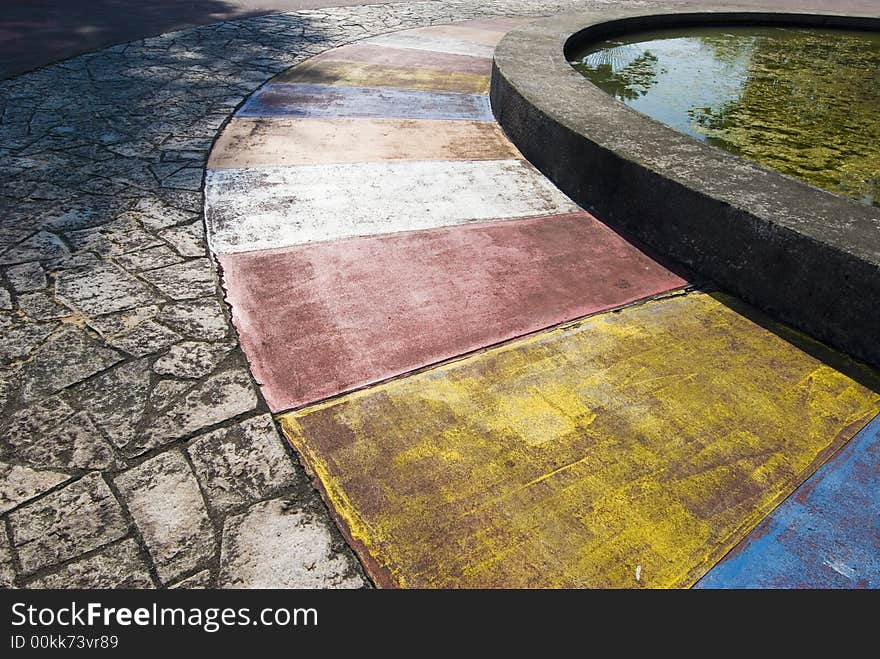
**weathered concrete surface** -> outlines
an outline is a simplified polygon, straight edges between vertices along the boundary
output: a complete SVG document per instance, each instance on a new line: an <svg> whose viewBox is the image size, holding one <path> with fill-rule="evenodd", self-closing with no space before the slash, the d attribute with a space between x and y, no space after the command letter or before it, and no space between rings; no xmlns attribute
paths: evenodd
<svg viewBox="0 0 880 659"><path fill-rule="evenodd" d="M206 191L206 217L211 248L217 254L277 248L311 242L433 228L491 219L576 212L580 209L523 160L493 161L424 162L413 161L208 171Z"/></svg>
<svg viewBox="0 0 880 659"><path fill-rule="evenodd" d="M880 553L877 548L880 535L880 417L878 417L777 508L726 557L697 583L700 588L880 588Z"/></svg>
<svg viewBox="0 0 880 659"><path fill-rule="evenodd" d="M225 169L406 160L500 160L521 158L520 154L495 123L455 121L428 121L381 119L260 119L234 118L219 136L209 160L209 169Z"/></svg>
<svg viewBox="0 0 880 659"><path fill-rule="evenodd" d="M362 63L313 60L293 69L275 80L274 82L331 85L342 85L368 87L377 87L470 94L486 94L489 90L489 75L443 71L434 71L423 68L413 68Z"/></svg>
<svg viewBox="0 0 880 659"><path fill-rule="evenodd" d="M492 68L492 60L488 57L477 57L390 47L358 43L354 43L321 53L304 64L311 62L343 62L357 64L369 64L377 66L405 67L410 69L490 76ZM299 66L281 75L276 79L284 81L287 75L296 71Z"/></svg>
<svg viewBox="0 0 880 659"><path fill-rule="evenodd" d="M778 335L780 326L760 327L726 305L727 297L690 294L594 316L569 329L559 329L432 370L281 416L284 431L315 473L371 576L381 585L421 587L552 586L672 587L690 585L880 410L880 395L812 357Z"/></svg>
<svg viewBox="0 0 880 659"><path fill-rule="evenodd" d="M236 115L240 117L303 117L326 118L382 118L493 121L488 99L484 94L463 94L377 87L350 87L297 83L272 83L266 85L248 99Z"/></svg>
<svg viewBox="0 0 880 659"><path fill-rule="evenodd" d="M480 43L487 41L479 37L480 31L466 28L460 29L467 34L460 33L452 35L439 32L437 27L429 27L382 35L366 40L366 43L397 48L404 48L450 54L489 58L493 56L494 44Z"/></svg>
<svg viewBox="0 0 880 659"><path fill-rule="evenodd" d="M687 11L670 5L663 10L626 8L567 14L535 22L509 33L496 49L491 97L494 111L504 129L523 154L573 199L605 221L609 221L776 317L866 361L880 366L880 253L880 210L825 192L681 134L619 103L586 80L567 63L564 48L571 34L583 29L582 38L603 38L608 20L626 19L628 30L645 30L676 22L675 18L648 19L646 15ZM699 21L732 20L792 23L793 17L760 12L738 16L722 6L702 15ZM800 18L803 24L880 27L880 15L873 18Z"/></svg>
<svg viewBox="0 0 880 659"><path fill-rule="evenodd" d="M586 213L543 217L331 242L286 249L220 256L227 292L242 345L271 410L277 411L296 407L582 316L684 286L686 282L647 257Z"/></svg>

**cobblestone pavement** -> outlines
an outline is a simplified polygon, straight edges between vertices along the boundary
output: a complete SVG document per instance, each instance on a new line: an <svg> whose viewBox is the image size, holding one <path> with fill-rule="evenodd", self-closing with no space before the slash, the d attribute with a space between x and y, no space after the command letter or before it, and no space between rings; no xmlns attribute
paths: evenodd
<svg viewBox="0 0 880 659"><path fill-rule="evenodd" d="M109 48L0 83L0 540L0 587L361 587L368 583L291 451L283 443L250 374L231 328L213 262L206 251L201 213L203 169L215 135L242 100L268 78L320 52L366 36L406 28L491 15L542 15L573 7L596 7L620 2L462 1L458 0L311 10L198 27Z"/></svg>
<svg viewBox="0 0 880 659"><path fill-rule="evenodd" d="M0 333L0 410L0 585L7 587L234 587L283 586L359 587L367 583L292 453L281 440L238 347L204 241L201 192L205 161L215 135L237 105L266 79L319 52L371 34L486 15L544 14L587 3L503 1L495 2L428 2L304 11L195 28L105 49L0 83Z"/></svg>

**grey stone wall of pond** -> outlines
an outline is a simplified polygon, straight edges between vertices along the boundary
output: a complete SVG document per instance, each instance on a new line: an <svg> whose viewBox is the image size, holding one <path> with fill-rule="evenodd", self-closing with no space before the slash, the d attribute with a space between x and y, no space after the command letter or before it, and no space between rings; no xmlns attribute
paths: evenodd
<svg viewBox="0 0 880 659"><path fill-rule="evenodd" d="M614 10L562 14L529 24L508 34L496 48L490 99L498 121L526 157L568 195L599 218L689 268L698 277L709 280L783 321L874 366L880 366L880 208L840 197L701 142L634 111L597 88L568 64L567 54L589 42L660 27L741 24L880 29L880 16L846 16L837 14L733 11L729 8L696 10L673 6L667 10Z"/></svg>

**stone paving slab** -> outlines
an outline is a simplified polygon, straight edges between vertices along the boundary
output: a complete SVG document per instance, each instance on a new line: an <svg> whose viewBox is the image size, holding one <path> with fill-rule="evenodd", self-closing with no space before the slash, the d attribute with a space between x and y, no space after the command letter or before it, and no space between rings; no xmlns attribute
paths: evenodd
<svg viewBox="0 0 880 659"><path fill-rule="evenodd" d="M162 582L168 583L202 566L212 558L214 553L214 539L213 528L198 483L188 462L179 451L168 451L146 461L117 477L114 481L138 527Z"/></svg>
<svg viewBox="0 0 880 659"><path fill-rule="evenodd" d="M525 162L520 160L494 161L384 162L304 166L287 168L229 169L208 172L206 188L206 218L210 245L215 254L223 254L277 248L318 241L432 228L494 219L576 212L581 210Z"/></svg>
<svg viewBox="0 0 880 659"><path fill-rule="evenodd" d="M244 513L228 518L223 530L222 567L218 583L225 588L358 588L363 586L362 577L353 570L351 564L338 555L334 548L328 521L322 511L318 514L300 507L295 501L279 498L257 504Z"/></svg>
<svg viewBox="0 0 880 659"><path fill-rule="evenodd" d="M97 588L104 589L126 588L137 589L150 589L154 587L147 563L140 555L140 549L135 541L127 539L119 543L111 545L85 558L71 562L60 568L49 572L42 576L28 582L28 588L75 589Z"/></svg>
<svg viewBox="0 0 880 659"><path fill-rule="evenodd" d="M209 160L210 170L226 169L405 160L503 160L521 158L519 153L495 123L454 121L428 121L380 119L260 119L234 118L218 138Z"/></svg>
<svg viewBox="0 0 880 659"><path fill-rule="evenodd" d="M685 286L686 282L638 251L588 214L550 216L323 243L302 247L219 256L234 320L249 363L273 412L290 409L576 318Z"/></svg>
<svg viewBox="0 0 880 659"><path fill-rule="evenodd" d="M604 314L457 362L281 416L284 431L320 479L329 501L372 578L383 586L440 587L670 587L691 585L808 476L880 411L880 395L830 367L776 334L785 329L761 319L768 329L742 316L744 309L721 295L689 294Z"/></svg>
<svg viewBox="0 0 880 659"><path fill-rule="evenodd" d="M328 118L382 118L481 121L494 121L486 94L460 94L438 91L431 92L418 90L363 86L351 87L298 83L271 83L249 98L236 115L242 117L305 117Z"/></svg>
<svg viewBox="0 0 880 659"><path fill-rule="evenodd" d="M124 516L122 508L100 473L93 472L41 498L17 508L9 516L13 549L17 552L24 574L30 574L46 566L51 566L107 544L128 534L128 523Z"/></svg>

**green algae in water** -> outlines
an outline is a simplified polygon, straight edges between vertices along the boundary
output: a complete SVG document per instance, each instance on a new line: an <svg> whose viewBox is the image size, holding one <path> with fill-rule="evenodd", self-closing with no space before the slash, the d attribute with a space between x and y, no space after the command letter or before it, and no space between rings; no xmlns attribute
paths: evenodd
<svg viewBox="0 0 880 659"><path fill-rule="evenodd" d="M880 207L880 33L860 31L740 26L736 27L685 28L630 35L593 45L572 57L572 65L598 87L637 110L687 134L830 191Z"/></svg>

